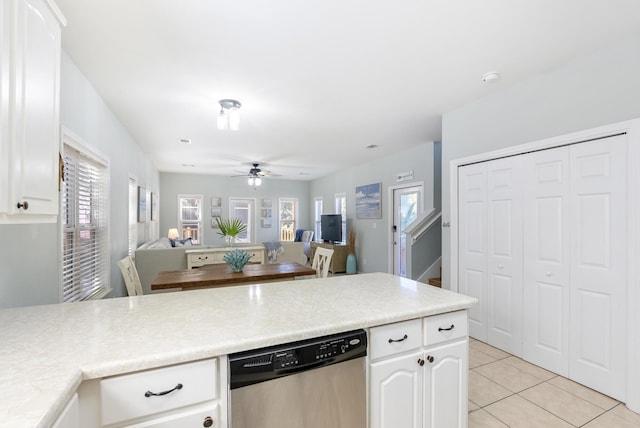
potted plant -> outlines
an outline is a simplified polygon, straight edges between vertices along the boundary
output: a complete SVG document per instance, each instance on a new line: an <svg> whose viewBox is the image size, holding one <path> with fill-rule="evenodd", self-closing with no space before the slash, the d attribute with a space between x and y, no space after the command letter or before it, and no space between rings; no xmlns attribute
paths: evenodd
<svg viewBox="0 0 640 428"><path fill-rule="evenodd" d="M346 265L346 274L355 274L357 271L357 267L355 251L356 233L355 228L351 227L347 235L347 247L348 253Z"/></svg>
<svg viewBox="0 0 640 428"><path fill-rule="evenodd" d="M225 219L220 217L216 217L216 222L219 229L218 234L224 238L227 246L231 246L239 234L247 230L247 226L241 220L237 218L229 219L230 218Z"/></svg>

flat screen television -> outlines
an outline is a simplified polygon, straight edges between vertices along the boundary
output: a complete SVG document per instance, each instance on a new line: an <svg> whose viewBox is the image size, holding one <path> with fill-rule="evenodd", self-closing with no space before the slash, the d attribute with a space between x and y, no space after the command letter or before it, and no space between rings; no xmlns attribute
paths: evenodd
<svg viewBox="0 0 640 428"><path fill-rule="evenodd" d="M334 243L342 241L342 218L341 214L325 214L321 216L321 239L325 242Z"/></svg>

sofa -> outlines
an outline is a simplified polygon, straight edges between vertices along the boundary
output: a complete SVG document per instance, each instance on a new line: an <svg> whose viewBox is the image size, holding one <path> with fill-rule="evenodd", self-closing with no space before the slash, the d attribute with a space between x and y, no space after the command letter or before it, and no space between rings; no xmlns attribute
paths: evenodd
<svg viewBox="0 0 640 428"><path fill-rule="evenodd" d="M275 263L294 262L302 264L308 264L308 259L310 248L310 242L279 241L263 242L267 250L267 263Z"/></svg>
<svg viewBox="0 0 640 428"><path fill-rule="evenodd" d="M186 251L193 249L203 248L203 246L198 246L190 245L190 241L185 245L172 246L171 242L168 238L164 237L155 241L141 245L135 252L134 258L137 272L141 282L144 294L148 294L152 293L150 286L152 282L160 271L183 269L187 269ZM153 291L154 294L159 291Z"/></svg>

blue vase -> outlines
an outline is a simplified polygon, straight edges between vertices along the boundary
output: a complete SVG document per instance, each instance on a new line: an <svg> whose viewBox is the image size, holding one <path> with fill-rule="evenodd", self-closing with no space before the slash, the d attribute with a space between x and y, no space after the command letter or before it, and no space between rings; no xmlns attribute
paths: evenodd
<svg viewBox="0 0 640 428"><path fill-rule="evenodd" d="M356 258L355 254L350 254L347 256L346 265L346 274L355 274L357 271L357 267Z"/></svg>

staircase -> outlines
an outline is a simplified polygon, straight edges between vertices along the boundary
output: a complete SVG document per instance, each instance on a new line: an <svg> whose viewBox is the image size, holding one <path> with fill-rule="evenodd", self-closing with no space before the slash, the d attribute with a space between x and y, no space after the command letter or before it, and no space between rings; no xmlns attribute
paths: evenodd
<svg viewBox="0 0 640 428"><path fill-rule="evenodd" d="M441 278L442 276L441 271L441 267L440 270L440 275L439 277L429 278L428 280L428 284L434 286L441 288L442 288Z"/></svg>

